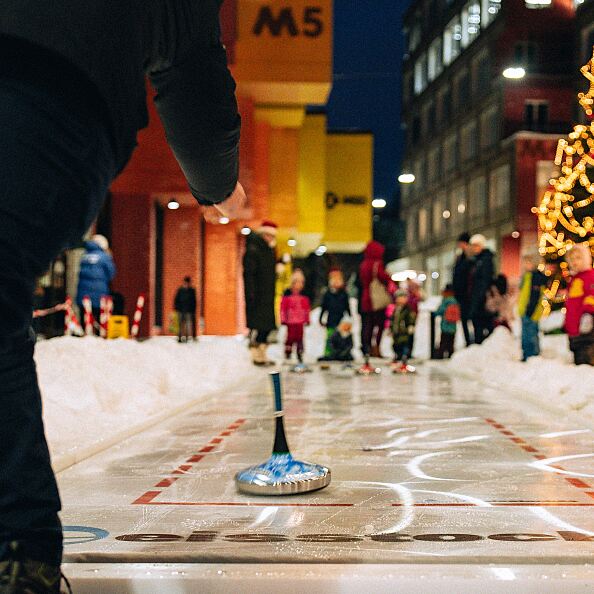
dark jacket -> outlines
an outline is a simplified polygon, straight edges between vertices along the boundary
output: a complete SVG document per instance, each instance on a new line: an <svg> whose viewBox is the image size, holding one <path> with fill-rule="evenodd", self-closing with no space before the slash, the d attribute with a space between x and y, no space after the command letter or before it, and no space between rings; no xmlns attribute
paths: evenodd
<svg viewBox="0 0 594 594"><path fill-rule="evenodd" d="M372 281L376 275L380 282L387 286L390 279L384 268L383 259L385 248L382 244L376 241L371 241L364 250L364 259L359 268L359 275L362 287L361 302L361 311L365 313L373 311L369 288Z"/></svg>
<svg viewBox="0 0 594 594"><path fill-rule="evenodd" d="M174 309L178 312L183 314L186 313L195 314L196 310L196 292L194 287L189 287L181 286L177 292L174 301Z"/></svg>
<svg viewBox="0 0 594 594"><path fill-rule="evenodd" d="M469 276L472 270L473 262L471 258L467 257L463 251L457 258L454 267L452 281L454 291L454 295L460 306L464 308L467 304L469 300Z"/></svg>
<svg viewBox="0 0 594 594"><path fill-rule="evenodd" d="M474 260L474 265L471 272L470 277L471 294L470 295L470 317L485 315L485 304L487 292L489 289L494 278L494 255L489 249L485 248Z"/></svg>
<svg viewBox="0 0 594 594"><path fill-rule="evenodd" d="M238 144L240 123L234 94L235 84L227 68L225 51L219 39L218 11L222 0L64 0L43 2L39 0L3 0L0 12L0 47L3 57L0 76L10 67L21 77L23 69L46 84L54 85L58 92L77 93L80 86L91 88L105 106L119 170L126 164L136 143L136 132L147 125L145 74L157 92L155 102L170 144L196 198L203 203L220 202L235 188L238 170ZM7 47L16 40L22 44L12 47L10 60L6 59Z"/></svg>
<svg viewBox="0 0 594 594"><path fill-rule="evenodd" d="M83 297L87 295L91 298L93 308L100 308L100 297L110 294L109 284L115 275L116 270L112 257L93 241L86 241L85 246L86 250L81 259L77 295L77 303L81 306Z"/></svg>
<svg viewBox="0 0 594 594"><path fill-rule="evenodd" d="M336 328L344 316L345 315L350 315L349 297L345 289L334 290L328 289L325 293L322 300L320 316L320 323L323 323L324 314L327 314L325 325L329 328Z"/></svg>
<svg viewBox="0 0 594 594"><path fill-rule="evenodd" d="M401 306L403 307L396 306L391 321L391 328L393 339L395 344L405 344L409 341L409 337L414 334L416 319L416 315L412 309L407 305Z"/></svg>
<svg viewBox="0 0 594 594"><path fill-rule="evenodd" d="M243 270L246 310L247 328L265 331L276 328L275 311L276 264L274 251L261 236L256 233L251 233L246 239L246 249L243 261Z"/></svg>

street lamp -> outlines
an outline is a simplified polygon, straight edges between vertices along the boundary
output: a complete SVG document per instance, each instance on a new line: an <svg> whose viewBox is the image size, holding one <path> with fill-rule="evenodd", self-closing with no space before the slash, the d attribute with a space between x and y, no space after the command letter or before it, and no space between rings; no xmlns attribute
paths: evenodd
<svg viewBox="0 0 594 594"><path fill-rule="evenodd" d="M318 256L322 256L327 252L327 248L326 246L322 244L315 250L315 254Z"/></svg>
<svg viewBox="0 0 594 594"><path fill-rule="evenodd" d="M289 238L291 239L288 239L287 244L289 247L295 247L297 244L297 240L293 238Z"/></svg>
<svg viewBox="0 0 594 594"><path fill-rule="evenodd" d="M403 173L399 175L398 180L399 183L406 184L414 183L415 179L416 179L414 174L410 173Z"/></svg>
<svg viewBox="0 0 594 594"><path fill-rule="evenodd" d="M171 210L176 210L180 208L180 204L179 203L175 198L171 198L167 204L167 208Z"/></svg>
<svg viewBox="0 0 594 594"><path fill-rule="evenodd" d="M251 234L251 230L249 227L245 226L241 229L241 234L245 236L247 236Z"/></svg>
<svg viewBox="0 0 594 594"><path fill-rule="evenodd" d="M221 225L225 225L229 224L230 220L228 217L221 217L220 219L219 217L219 222Z"/></svg>
<svg viewBox="0 0 594 594"><path fill-rule="evenodd" d="M503 76L508 79L521 79L525 77L526 73L525 69L522 67L507 67L503 72Z"/></svg>
<svg viewBox="0 0 594 594"><path fill-rule="evenodd" d="M381 198L377 198L372 200L372 207L376 209L382 209L386 207L387 203L386 199Z"/></svg>

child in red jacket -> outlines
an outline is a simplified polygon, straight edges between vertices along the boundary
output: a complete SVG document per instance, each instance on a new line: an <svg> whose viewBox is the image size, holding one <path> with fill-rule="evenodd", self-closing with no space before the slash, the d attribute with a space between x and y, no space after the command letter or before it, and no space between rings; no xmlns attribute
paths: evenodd
<svg viewBox="0 0 594 594"><path fill-rule="evenodd" d="M305 284L305 278L301 269L296 269L293 273L291 279L291 288L287 290L283 296L281 303L281 324L286 325L288 330L285 345L285 356L288 361L291 357L294 345L296 347L298 361L302 363L304 348L303 342L304 332L304 326L310 322L310 302L308 298L302 294Z"/></svg>
<svg viewBox="0 0 594 594"><path fill-rule="evenodd" d="M572 277L569 283L566 304L566 313L565 328L569 338L570 348L574 355L575 365L584 364L594 365L594 271L592 267L592 257L589 245L585 243L576 245L567 252L567 259Z"/></svg>

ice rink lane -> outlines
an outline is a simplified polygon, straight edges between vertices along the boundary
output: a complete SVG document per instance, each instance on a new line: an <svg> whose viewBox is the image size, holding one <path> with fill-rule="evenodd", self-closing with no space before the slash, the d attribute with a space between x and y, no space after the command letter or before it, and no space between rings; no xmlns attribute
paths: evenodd
<svg viewBox="0 0 594 594"><path fill-rule="evenodd" d="M261 383L211 398L199 406L59 474L64 506L63 521L67 529L66 559L71 574L85 592L192 592L198 583L213 591L251 591L246 585L262 576L261 584L297 584L295 591L319 591L304 576L321 574L319 563L328 568L323 591L356 592L357 576L378 580L374 591L388 591L402 579L400 591L434 591L430 584L465 583L471 593L477 582L489 581L489 591L531 591L544 592L559 580L566 592L594 592L590 563L594 560L594 443L592 430L462 379L454 378L434 367L421 367L416 375L395 376L387 372L373 377L345 377L334 370L284 376L288 441L296 457L330 466L333 483L321 492L287 498L253 497L237 494L233 481L235 471L268 458L273 437L272 403L265 371ZM423 590L418 590L414 577L425 579ZM169 589L157 589L164 579ZM109 589L100 589L111 578Z"/></svg>

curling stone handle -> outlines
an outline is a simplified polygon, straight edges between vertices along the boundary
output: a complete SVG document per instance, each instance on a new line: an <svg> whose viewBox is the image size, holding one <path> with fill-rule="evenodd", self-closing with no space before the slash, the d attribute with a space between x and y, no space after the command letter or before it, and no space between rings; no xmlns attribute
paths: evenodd
<svg viewBox="0 0 594 594"><path fill-rule="evenodd" d="M283 410L282 405L282 398L281 383L280 372L276 371L270 373L272 383L273 387L275 404L275 411L280 413Z"/></svg>

